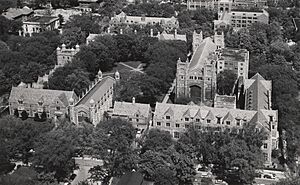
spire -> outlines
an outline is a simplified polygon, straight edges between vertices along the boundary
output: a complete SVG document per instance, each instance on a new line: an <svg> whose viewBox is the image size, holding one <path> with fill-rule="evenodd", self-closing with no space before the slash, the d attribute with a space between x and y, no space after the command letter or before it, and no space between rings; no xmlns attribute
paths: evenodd
<svg viewBox="0 0 300 185"><path fill-rule="evenodd" d="M119 74L118 69L115 73L115 78L117 81L120 80L120 72Z"/></svg>
<svg viewBox="0 0 300 185"><path fill-rule="evenodd" d="M97 76L98 79L101 80L103 76L103 74L101 70L99 69Z"/></svg>
<svg viewBox="0 0 300 185"><path fill-rule="evenodd" d="M151 27L150 32L150 37L153 37L153 29Z"/></svg>

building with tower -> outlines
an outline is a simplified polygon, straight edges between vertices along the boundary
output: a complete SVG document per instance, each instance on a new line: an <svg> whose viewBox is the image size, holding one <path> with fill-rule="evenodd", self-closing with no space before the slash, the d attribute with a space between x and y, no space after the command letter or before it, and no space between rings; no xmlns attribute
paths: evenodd
<svg viewBox="0 0 300 185"><path fill-rule="evenodd" d="M194 98L202 102L211 101L213 99L216 86L216 62L217 56L214 54L217 49L217 46L210 37L203 39L202 32L198 34L199 33L193 32L193 54L191 58L186 61L182 61L179 59L177 63L176 86L176 98L185 97L189 97Z"/></svg>
<svg viewBox="0 0 300 185"><path fill-rule="evenodd" d="M84 91L77 101L70 99L70 120L77 125L81 122L86 121L90 122L96 126L101 120L105 119L105 112L112 108L113 104L113 99L114 89L115 83L121 78L118 72L115 73L115 79L109 76L103 77L100 69L95 80L89 87L89 88Z"/></svg>
<svg viewBox="0 0 300 185"><path fill-rule="evenodd" d="M57 63L55 67L62 67L68 63L71 62L74 57L80 50L80 46L78 44L75 46L75 50L74 48L66 48L66 45L64 44L62 44L61 49L59 46L56 51L57 53Z"/></svg>
<svg viewBox="0 0 300 185"><path fill-rule="evenodd" d="M224 37L224 33L220 32L215 32L213 39L209 37L203 39L202 32L198 33L194 31L193 36L193 55L185 61L178 60L177 64L176 83L176 88L175 90L176 98L185 97L189 97L195 100L211 105L214 98L215 97L217 74L226 69L233 71L237 74L238 77L242 76L244 79L248 79L249 57L249 51L242 49L234 49L225 47Z"/></svg>

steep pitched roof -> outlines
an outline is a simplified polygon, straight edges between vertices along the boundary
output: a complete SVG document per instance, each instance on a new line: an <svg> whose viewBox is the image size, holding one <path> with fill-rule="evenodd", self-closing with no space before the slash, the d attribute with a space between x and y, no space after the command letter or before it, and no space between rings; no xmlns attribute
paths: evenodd
<svg viewBox="0 0 300 185"><path fill-rule="evenodd" d="M140 115L138 116L142 117L146 117L150 116L151 109L150 104L133 103L129 102L120 102L116 101L114 104L113 115L120 115L131 116L135 116L139 111Z"/></svg>
<svg viewBox="0 0 300 185"><path fill-rule="evenodd" d="M206 37L208 38L205 38L199 46L198 46L191 59L190 65L190 69L201 68L204 66L205 60L209 55L217 49L216 45L210 37Z"/></svg>
<svg viewBox="0 0 300 185"><path fill-rule="evenodd" d="M38 104L39 100L43 100L43 105L50 105L54 103L54 100L59 100L63 103L64 107L69 105L68 101L71 97L73 98L77 98L77 97L74 91L65 91L59 90L41 89L27 88L19 87L12 87L11 94L10 92L9 102L18 102L18 100L23 99L24 104L25 103L32 104Z"/></svg>
<svg viewBox="0 0 300 185"><path fill-rule="evenodd" d="M77 102L77 105L88 105L92 98L94 101L98 101L101 97L103 97L105 93L106 93L110 86L115 83L115 79L109 76L106 76L93 87L88 92L84 97Z"/></svg>

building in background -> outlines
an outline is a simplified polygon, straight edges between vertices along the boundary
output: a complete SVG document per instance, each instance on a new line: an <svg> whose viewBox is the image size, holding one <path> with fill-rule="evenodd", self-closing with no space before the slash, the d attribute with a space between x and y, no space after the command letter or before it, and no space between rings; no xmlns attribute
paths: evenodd
<svg viewBox="0 0 300 185"><path fill-rule="evenodd" d="M131 16L127 15L123 12L119 13L121 14L116 15L111 18L110 23L111 26L115 26L120 24L135 25L148 25L146 24L154 25L159 24L164 30L169 31L179 27L179 23L177 19L178 18L173 17L169 18L159 17L155 17L137 16Z"/></svg>
<svg viewBox="0 0 300 185"><path fill-rule="evenodd" d="M263 10L233 10L230 12L226 12L226 11L218 13L218 20L214 20L214 30L217 30L226 28L230 26L231 27L236 31L237 31L242 28L248 28L253 23L261 22L262 23L268 24L269 22L269 15L267 11Z"/></svg>
<svg viewBox="0 0 300 185"><path fill-rule="evenodd" d="M71 62L74 57L80 50L80 46L78 44L74 47L76 48L66 48L66 45L64 44L62 44L61 49L59 46L56 51L57 55L57 63L55 67L55 68L58 67L62 67L68 63Z"/></svg>
<svg viewBox="0 0 300 185"><path fill-rule="evenodd" d="M34 16L23 22L22 29L23 30L19 33L21 37L22 36L32 36L33 33L39 33L45 31L50 31L57 30L59 27L59 19L58 17L46 16Z"/></svg>
<svg viewBox="0 0 300 185"><path fill-rule="evenodd" d="M24 8L11 8L7 9L4 13L2 13L3 16L10 20L23 21L21 22L26 21L34 16L34 11L30 8L26 6L22 7Z"/></svg>

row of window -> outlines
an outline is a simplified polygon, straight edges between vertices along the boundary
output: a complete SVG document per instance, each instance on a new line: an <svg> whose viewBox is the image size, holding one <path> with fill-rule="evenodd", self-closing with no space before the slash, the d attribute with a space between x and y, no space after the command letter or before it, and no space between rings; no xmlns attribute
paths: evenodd
<svg viewBox="0 0 300 185"><path fill-rule="evenodd" d="M221 118L218 118L217 116L217 124L222 124L231 125L232 123L232 121L228 120L226 120L222 122L221 123ZM242 125L242 121L239 119L237 119L235 120L236 126L240 126ZM170 127L171 125L172 124L168 122L164 125L167 127ZM207 119L206 122L208 124L210 124L212 120L211 119ZM200 119L198 117L197 119L196 117L195 122L200 123ZM162 126L162 123L161 122L157 122L156 125L158 126ZM175 125L176 128L179 128L180 126L179 122L178 124L177 122ZM189 124L185 124L184 127L186 128L190 127L188 125L191 123L187 123ZM189 122L189 118L185 118L185 121L188 122ZM246 120L242 120L245 122L246 122Z"/></svg>

